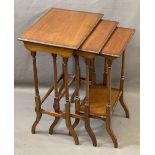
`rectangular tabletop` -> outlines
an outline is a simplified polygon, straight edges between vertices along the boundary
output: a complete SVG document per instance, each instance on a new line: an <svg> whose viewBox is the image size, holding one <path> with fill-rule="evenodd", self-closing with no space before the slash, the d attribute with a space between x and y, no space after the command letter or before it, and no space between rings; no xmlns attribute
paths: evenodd
<svg viewBox="0 0 155 155"><path fill-rule="evenodd" d="M114 57L120 57L123 51L127 45L128 42L130 38L131 38L135 31L134 29L126 28L118 27L113 33L111 37L110 37L108 41L100 53L100 54Z"/></svg>
<svg viewBox="0 0 155 155"><path fill-rule="evenodd" d="M74 49L78 49L83 42L94 28L100 20L104 14L86 12L69 10L54 8L52 8L25 32L24 32L19 40L37 43L48 45L56 46L58 47L62 47Z"/></svg>
<svg viewBox="0 0 155 155"><path fill-rule="evenodd" d="M119 22L107 20L101 20L98 24L94 29L90 35L85 41L81 47L80 48L81 51L84 51L92 53L99 54L99 53L109 38L110 36L113 32L116 27L117 27L118 23Z"/></svg>

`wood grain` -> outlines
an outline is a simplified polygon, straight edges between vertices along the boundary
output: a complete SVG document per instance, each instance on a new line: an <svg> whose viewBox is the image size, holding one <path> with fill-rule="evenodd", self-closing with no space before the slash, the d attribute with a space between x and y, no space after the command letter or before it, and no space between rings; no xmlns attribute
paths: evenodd
<svg viewBox="0 0 155 155"><path fill-rule="evenodd" d="M78 49L83 42L94 28L102 17L104 15L97 13L93 13L78 11L69 10L54 8L52 8L25 32L24 32L19 40L38 43L43 44L56 46L70 48L74 49Z"/></svg>
<svg viewBox="0 0 155 155"><path fill-rule="evenodd" d="M131 38L135 31L134 29L126 28L118 27L114 32L108 41L105 46L100 53L100 54L114 57L120 57L122 53L126 47L129 40Z"/></svg>
<svg viewBox="0 0 155 155"><path fill-rule="evenodd" d="M46 45L35 43L28 42L24 41L24 44L27 49L32 52L38 51L51 53L52 54L56 54L66 58L71 57L73 54L73 50L71 49L56 47L48 45Z"/></svg>
<svg viewBox="0 0 155 155"><path fill-rule="evenodd" d="M86 40L80 48L81 51L85 51L98 54L101 50L112 33L116 27L118 23L119 22L107 20L101 20L100 22Z"/></svg>
<svg viewBox="0 0 155 155"><path fill-rule="evenodd" d="M108 103L108 88L106 86L100 85L93 85L91 86L90 87L89 93L90 97L89 95L90 110L90 114L97 116L105 116L106 118L106 107ZM116 103L119 99L121 92L117 89L112 89L111 92L111 105L114 109L114 107ZM84 111L84 106L81 106L81 111Z"/></svg>

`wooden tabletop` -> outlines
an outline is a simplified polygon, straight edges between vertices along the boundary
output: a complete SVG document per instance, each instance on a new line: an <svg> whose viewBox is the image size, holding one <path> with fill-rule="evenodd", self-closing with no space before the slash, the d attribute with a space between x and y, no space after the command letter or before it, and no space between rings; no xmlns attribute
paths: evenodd
<svg viewBox="0 0 155 155"><path fill-rule="evenodd" d="M83 44L80 48L81 51L84 51L92 53L99 54L101 50L104 46L107 41L117 26L118 24L119 23L115 21L105 20L101 20L88 38L87 38Z"/></svg>
<svg viewBox="0 0 155 155"><path fill-rule="evenodd" d="M27 32L24 32L19 40L30 42L38 43L46 45L50 45L60 47L62 47L74 49L78 49L94 28L100 20L104 14L86 12L78 11L66 10L64 9L52 8L26 31Z"/></svg>
<svg viewBox="0 0 155 155"><path fill-rule="evenodd" d="M115 30L102 50L100 53L102 55L104 55L114 57L120 57L125 48L126 48L127 44L134 33L135 31L134 29L126 28L119 27L115 29Z"/></svg>

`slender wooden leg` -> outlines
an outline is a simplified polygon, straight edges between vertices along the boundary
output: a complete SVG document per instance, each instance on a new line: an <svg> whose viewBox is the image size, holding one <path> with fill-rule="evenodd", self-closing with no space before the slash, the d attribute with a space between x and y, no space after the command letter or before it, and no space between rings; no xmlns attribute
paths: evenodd
<svg viewBox="0 0 155 155"><path fill-rule="evenodd" d="M57 68L56 59L57 55L55 54L51 55L53 56L53 63L54 77L54 91L55 95L53 107L55 111L55 112L59 112L60 111L59 100L58 90L57 77ZM49 134L53 134L54 127L56 126L60 118L56 117L55 117L54 121L50 127L49 130Z"/></svg>
<svg viewBox="0 0 155 155"><path fill-rule="evenodd" d="M80 144L79 143L79 141L76 133L71 124L70 111L70 104L69 97L68 82L68 71L67 67L68 69L67 61L68 63L68 58L63 58L63 65L64 79L65 87L66 91L65 95L66 93L66 100L65 109L65 113L66 119L65 117L66 125L70 133L74 139L76 145Z"/></svg>
<svg viewBox="0 0 155 155"><path fill-rule="evenodd" d="M33 59L33 66L34 78L35 92L35 103L36 105L35 109L36 115L36 119L32 126L31 132L33 133L31 134L35 134L36 127L40 120L42 116L41 111L40 113L41 107L41 101L39 93L38 82L37 70L36 61L36 52L31 52L31 55Z"/></svg>
<svg viewBox="0 0 155 155"><path fill-rule="evenodd" d="M59 90L59 96L64 88L64 73L62 79L62 84ZM63 69L63 64L62 67Z"/></svg>
<svg viewBox="0 0 155 155"><path fill-rule="evenodd" d="M90 65L89 79L91 82L92 80L92 84L95 84L96 82L96 77L95 64L95 58L91 60Z"/></svg>
<svg viewBox="0 0 155 155"><path fill-rule="evenodd" d="M108 75L107 68L107 58L105 58L104 64L104 68L103 81L103 85L106 85L107 87L107 73Z"/></svg>
<svg viewBox="0 0 155 155"><path fill-rule="evenodd" d="M77 65L79 65L79 57L78 56L74 56L75 57L75 73L77 77L77 68L76 68ZM71 97L71 103L74 103L75 102L75 96L76 96L76 88ZM78 75L80 79L80 70L78 66L78 71L79 73L78 73L79 75ZM79 86L78 87L80 87L80 80L79 80ZM75 81L77 78L75 77ZM76 59L78 59L76 60ZM76 64L76 63L78 63ZM78 62L77 62L78 61ZM76 83L76 82L75 83Z"/></svg>
<svg viewBox="0 0 155 155"><path fill-rule="evenodd" d="M114 147L117 148L118 146L117 138L116 137L112 130L111 125L111 70L112 60L109 59L107 63L108 63L108 79L107 77L108 81L107 80L108 84L108 92L109 90L108 97L108 103L106 109L106 129L110 136L114 144Z"/></svg>
<svg viewBox="0 0 155 155"><path fill-rule="evenodd" d="M78 114L79 114L80 108L80 103L79 94L80 80L80 76L79 61L79 56L76 55L74 56L75 60L75 88L74 95L75 109L75 113ZM74 128L79 124L80 120L79 118L75 118L75 120L72 126ZM69 135L71 135L70 132Z"/></svg>
<svg viewBox="0 0 155 155"><path fill-rule="evenodd" d="M85 126L86 130L88 133L91 139L94 146L97 146L97 143L95 135L92 130L90 126L89 110L89 72L90 64L90 60L86 59L86 91L85 106L85 121L84 119L85 123Z"/></svg>
<svg viewBox="0 0 155 155"><path fill-rule="evenodd" d="M124 93L124 75L125 61L125 52L124 50L122 57L122 61L121 74L120 85L120 89L122 92L122 93L119 99L120 103L123 108L125 112L126 118L129 118L129 111L127 106L125 102L124 101L124 95L123 97Z"/></svg>
<svg viewBox="0 0 155 155"><path fill-rule="evenodd" d="M111 112L110 107L107 107L106 110L107 115L106 120L106 129L112 140L114 144L114 147L117 148L118 148L118 144L117 139L111 127L111 123L110 110Z"/></svg>

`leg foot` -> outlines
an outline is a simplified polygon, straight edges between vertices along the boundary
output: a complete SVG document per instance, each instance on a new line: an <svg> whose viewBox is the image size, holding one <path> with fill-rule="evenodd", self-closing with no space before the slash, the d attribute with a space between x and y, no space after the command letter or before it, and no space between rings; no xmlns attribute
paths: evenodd
<svg viewBox="0 0 155 155"><path fill-rule="evenodd" d="M49 129L49 134L51 134L52 136L54 128L57 124L60 119L61 118L55 117L54 121L51 125Z"/></svg>
<svg viewBox="0 0 155 155"><path fill-rule="evenodd" d="M124 101L123 96L121 96L119 100L121 105L125 112L126 118L129 118L130 114L129 116L129 111L127 106Z"/></svg>
<svg viewBox="0 0 155 155"><path fill-rule="evenodd" d="M73 123L72 127L74 130L79 123L80 121L81 120L76 118L74 123ZM71 136L71 133L69 131L69 136Z"/></svg>
<svg viewBox="0 0 155 155"><path fill-rule="evenodd" d="M85 122L85 128L92 141L93 145L93 146L97 146L97 141L95 135L92 130L90 126L90 123L88 119L86 119Z"/></svg>
<svg viewBox="0 0 155 155"><path fill-rule="evenodd" d="M38 115L35 121L32 126L31 131L32 134L35 134L36 132L36 127L40 120L42 116L43 115L39 115L39 117Z"/></svg>
<svg viewBox="0 0 155 155"><path fill-rule="evenodd" d="M118 144L117 139L111 127L111 122L110 113L110 109L106 110L108 111L108 114L106 120L106 129L112 140L114 144L114 147L117 148L118 148Z"/></svg>
<svg viewBox="0 0 155 155"><path fill-rule="evenodd" d="M36 119L32 126L31 132L33 133L31 134L35 134L36 127L40 120L42 116L41 112L40 111L41 107L41 103L40 96L36 96L35 98L36 108L35 106L36 115Z"/></svg>
<svg viewBox="0 0 155 155"><path fill-rule="evenodd" d="M111 127L106 125L106 127L107 131L111 138L114 144L114 147L117 148L118 148L118 143L116 137L113 132L111 128Z"/></svg>
<svg viewBox="0 0 155 155"><path fill-rule="evenodd" d="M69 132L73 138L75 142L76 145L79 145L79 141L76 133L71 124L70 115L68 115L68 111L66 114L66 125L69 131ZM69 108L69 105L66 104L65 106L66 110L70 109Z"/></svg>

